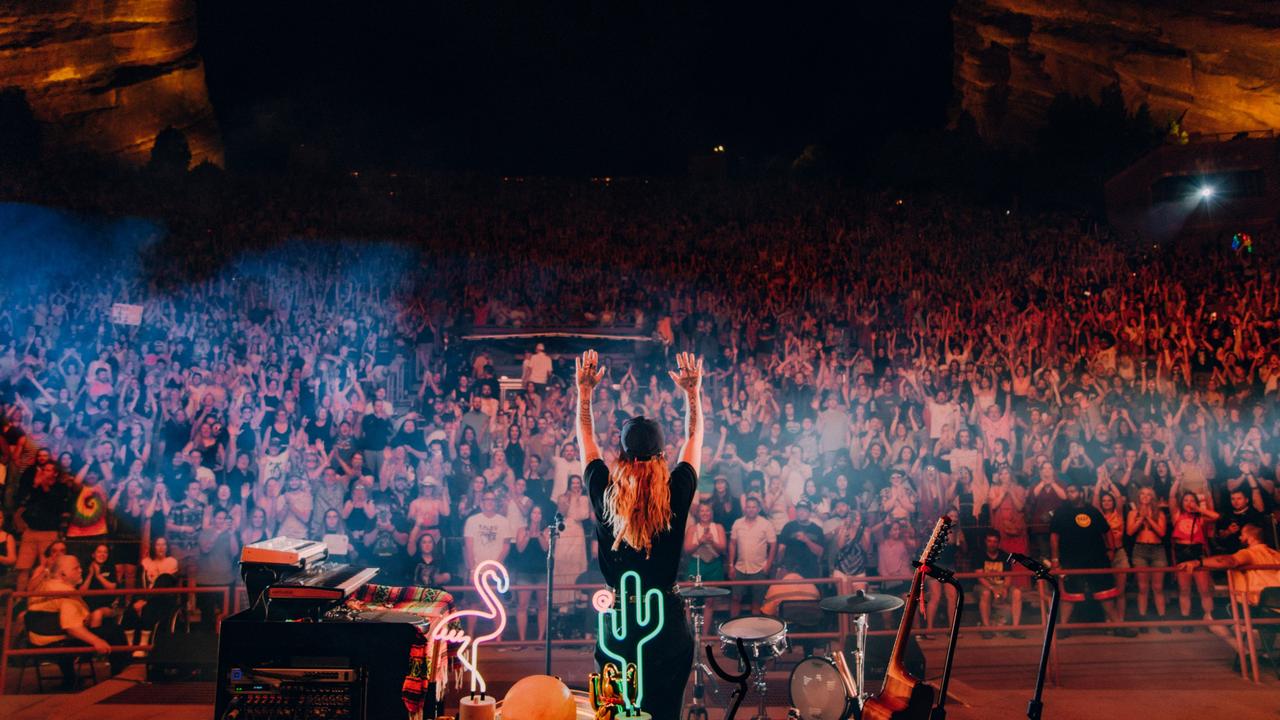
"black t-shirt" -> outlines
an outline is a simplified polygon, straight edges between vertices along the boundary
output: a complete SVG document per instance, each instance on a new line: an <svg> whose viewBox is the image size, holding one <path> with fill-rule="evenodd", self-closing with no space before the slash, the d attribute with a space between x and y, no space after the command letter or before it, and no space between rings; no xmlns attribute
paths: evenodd
<svg viewBox="0 0 1280 720"><path fill-rule="evenodd" d="M672 470L669 483L672 515L670 528L655 536L650 556L623 543L616 551L612 549L615 538L611 526L603 521L603 495L609 483L609 469L602 460L596 459L588 465L585 473L594 515L599 551L600 570L609 585L616 588L623 573L631 569L640 574L642 588L668 589L674 584L682 551L685 526L697 483L697 474L689 463L680 463Z"/></svg>
<svg viewBox="0 0 1280 720"><path fill-rule="evenodd" d="M1105 537L1109 531L1109 526L1106 520L1094 506L1075 507L1065 501L1054 513L1050 523L1050 531L1059 535L1060 562L1064 568L1100 568L1110 566L1105 543Z"/></svg>
<svg viewBox="0 0 1280 720"><path fill-rule="evenodd" d="M362 447L366 450L380 451L386 448L392 432L392 422L388 419L373 415L368 415L362 419L363 435Z"/></svg>
<svg viewBox="0 0 1280 720"><path fill-rule="evenodd" d="M56 482L47 489L33 487L20 506L24 508L23 518L29 528L36 531L54 531L60 528L63 514L70 511L70 495L68 486L61 482Z"/></svg>
<svg viewBox="0 0 1280 720"><path fill-rule="evenodd" d="M1215 523L1217 532L1216 541L1218 552L1225 554L1233 553L1245 547L1239 534L1245 525L1251 524L1265 530L1269 525L1266 515L1249 506L1243 513L1236 514L1233 510L1223 513Z"/></svg>
<svg viewBox="0 0 1280 720"><path fill-rule="evenodd" d="M802 524L798 521L789 521L778 536L778 542L785 547L783 561L786 567L805 577L820 577L819 557L813 553L807 545L795 537L797 533L802 533L821 548L826 543L821 528L811 521Z"/></svg>
<svg viewBox="0 0 1280 720"><path fill-rule="evenodd" d="M88 596L84 598L88 607L92 610L111 606L116 599L108 594L99 596ZM108 581L117 583L114 570L114 563L109 563L100 568L99 575ZM86 567L84 575L90 577L88 589L93 590L100 590L107 589L98 578L98 576L89 576L90 569Z"/></svg>
<svg viewBox="0 0 1280 720"><path fill-rule="evenodd" d="M304 431L308 439L309 444L313 445L318 440L323 440L326 450L331 449L334 428L333 423L329 420L322 424L318 424L314 422L308 424L304 427Z"/></svg>

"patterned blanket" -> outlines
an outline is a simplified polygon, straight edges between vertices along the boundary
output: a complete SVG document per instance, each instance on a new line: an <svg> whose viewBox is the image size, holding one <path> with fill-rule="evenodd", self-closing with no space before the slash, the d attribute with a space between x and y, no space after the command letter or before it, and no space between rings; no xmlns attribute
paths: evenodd
<svg viewBox="0 0 1280 720"><path fill-rule="evenodd" d="M449 593L438 589L408 586L404 587L367 584L346 600L345 607L354 612L373 610L389 610L419 615L426 623L418 629L418 637L410 649L410 668L402 687L402 699L411 720L422 717L430 684L435 681L438 696L444 687L446 663L441 659L447 657L442 648L431 647L429 636L431 624L452 610L453 598ZM438 698L430 698L434 704Z"/></svg>

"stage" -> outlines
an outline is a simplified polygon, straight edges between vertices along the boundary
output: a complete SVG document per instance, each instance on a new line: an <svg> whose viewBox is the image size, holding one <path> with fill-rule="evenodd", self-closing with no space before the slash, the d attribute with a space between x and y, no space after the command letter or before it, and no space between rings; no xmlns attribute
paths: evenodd
<svg viewBox="0 0 1280 720"><path fill-rule="evenodd" d="M1045 689L1045 718L1093 718L1102 712L1121 717L1274 719L1280 683L1267 665L1262 668L1262 685L1247 682L1231 670L1232 654L1222 641L1203 632L1187 635L1146 634L1132 640L1081 634L1061 642L1059 684ZM953 720L984 720L1025 717L1039 644L1037 640L981 639L974 630L967 630L957 652L947 716ZM162 703L124 704L116 697L128 690L130 699L141 695L142 665L135 665L120 676L74 694L7 694L0 697L0 716L13 720L208 720L212 717L212 683L204 693L183 687L183 698L195 704L172 704L173 693L161 687L151 686ZM515 679L542 671L543 658L540 648L505 652L487 651L484 660L493 690L500 696ZM784 720L787 675L800 653L793 650L769 675L770 718ZM554 658L556 673L580 681L592 662L587 652L559 649ZM933 681L941 668L943 639L922 642ZM746 718L755 707L756 697L749 694L739 715ZM712 708L710 720L718 720L723 715Z"/></svg>

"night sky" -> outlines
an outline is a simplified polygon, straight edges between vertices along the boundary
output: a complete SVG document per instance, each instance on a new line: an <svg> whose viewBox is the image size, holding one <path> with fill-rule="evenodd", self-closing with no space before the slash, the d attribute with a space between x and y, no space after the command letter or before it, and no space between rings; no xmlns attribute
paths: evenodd
<svg viewBox="0 0 1280 720"><path fill-rule="evenodd" d="M849 154L888 131L927 129L944 125L951 84L950 2L840 3L812 7L698 2L652 3L603 0L592 2L440 2L296 0L205 0L200 3L200 50L232 165L267 164L301 156L332 167L392 167L558 174L682 173L691 154L721 143L753 164L792 158L812 142Z"/></svg>

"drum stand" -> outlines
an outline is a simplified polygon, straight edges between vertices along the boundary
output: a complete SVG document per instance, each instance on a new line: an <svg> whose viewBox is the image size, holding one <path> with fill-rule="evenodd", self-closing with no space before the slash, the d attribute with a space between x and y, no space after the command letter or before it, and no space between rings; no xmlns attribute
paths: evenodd
<svg viewBox="0 0 1280 720"><path fill-rule="evenodd" d="M732 703L725 716L725 720L735 720L737 712L746 693L748 684L748 679L751 673L751 662L742 639L736 637L735 642L740 662L746 665L746 670L735 674L731 674L723 670L713 655L713 648L709 645L705 645L705 654L713 672L719 677L727 682L737 685L732 694Z"/></svg>
<svg viewBox="0 0 1280 720"><path fill-rule="evenodd" d="M692 698L684 716L686 720L707 720L708 716L706 707L703 701L705 690L703 678L704 674L709 675L709 671L704 663L696 660L693 666L694 682ZM702 643L703 618L704 600L700 598L690 598L688 606L692 622L695 642L694 647L700 647Z"/></svg>
<svg viewBox="0 0 1280 720"><path fill-rule="evenodd" d="M765 677L765 669L758 655L758 648L752 648L752 653L756 655L754 663L748 662L748 667L754 670L754 685L759 697L758 712L756 716L753 716L752 720L769 720L766 711L766 701L767 685Z"/></svg>

